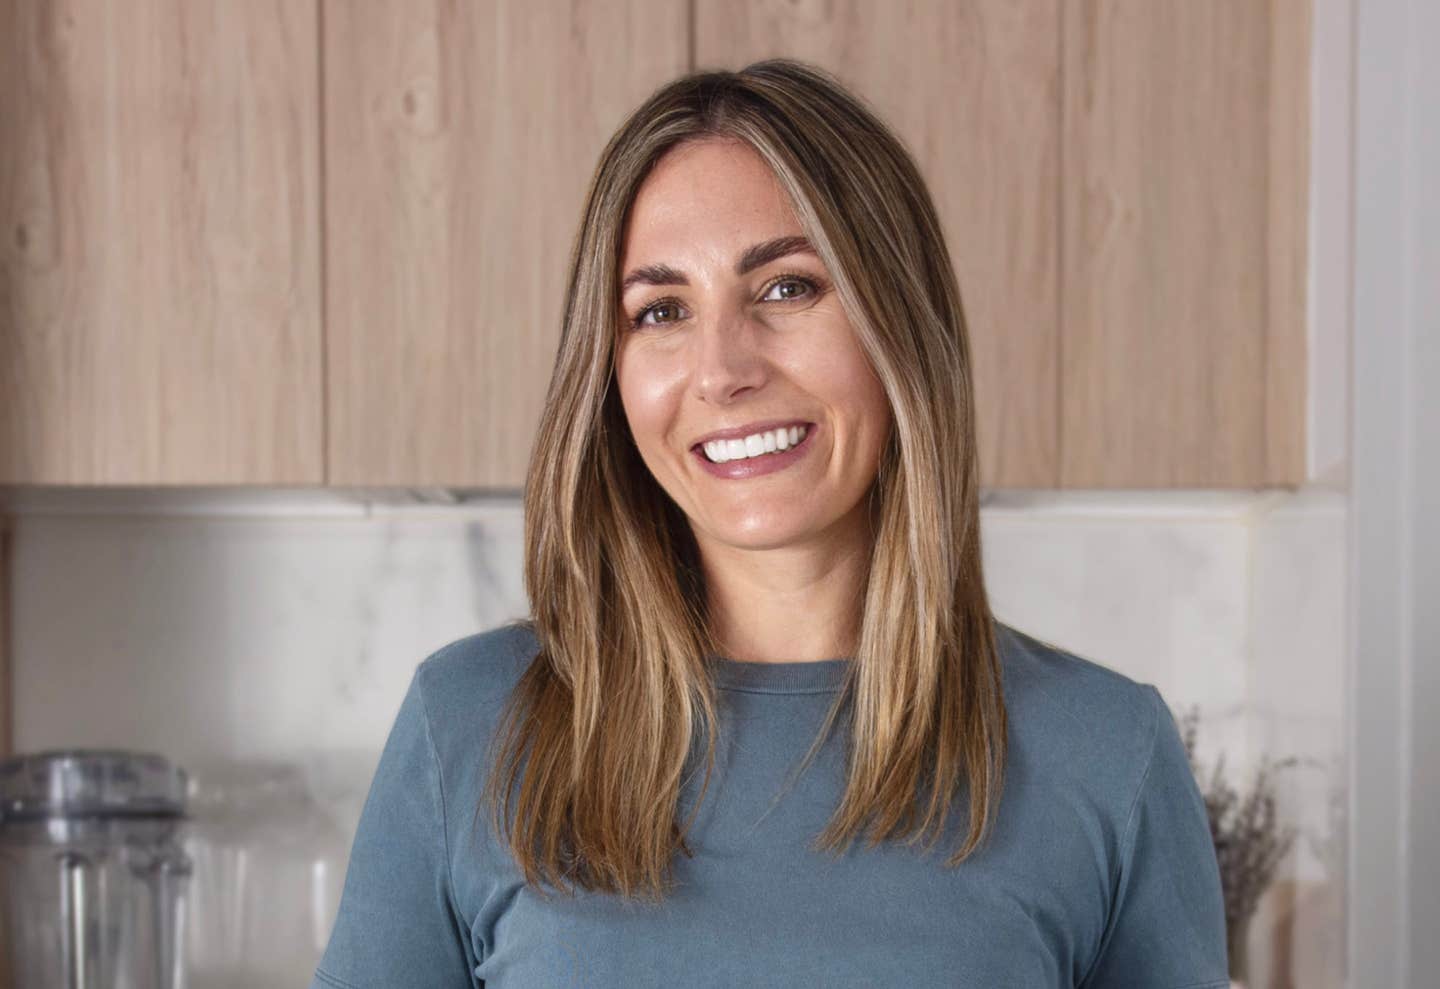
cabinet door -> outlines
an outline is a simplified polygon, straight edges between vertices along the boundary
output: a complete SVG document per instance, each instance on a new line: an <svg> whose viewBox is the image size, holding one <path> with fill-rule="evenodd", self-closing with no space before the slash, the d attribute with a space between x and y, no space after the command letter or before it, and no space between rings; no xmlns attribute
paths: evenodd
<svg viewBox="0 0 1440 989"><path fill-rule="evenodd" d="M790 56L822 66L871 103L913 153L935 201L962 293L974 366L981 482L988 487L1053 487L1059 482L1057 355L1058 351L1059 15L1056 0L924 0L879 4L858 0L698 0L695 15L696 67L737 69L763 57Z"/></svg>
<svg viewBox="0 0 1440 989"><path fill-rule="evenodd" d="M315 5L276 0L237 3L226 0L8 0L0 6L0 482L58 484L318 483L322 480L318 158L318 31Z"/></svg>
<svg viewBox="0 0 1440 989"><path fill-rule="evenodd" d="M688 66L686 6L673 0L630 0L599 4L540 0L463 3L326 0L323 4L327 245L328 465L331 484L520 487L559 338L568 257L588 181L605 142L629 110Z"/></svg>
<svg viewBox="0 0 1440 989"><path fill-rule="evenodd" d="M1309 21L1307 0L1066 0L1063 9L1064 77L1061 487L1242 487L1294 483L1304 480L1305 320Z"/></svg>

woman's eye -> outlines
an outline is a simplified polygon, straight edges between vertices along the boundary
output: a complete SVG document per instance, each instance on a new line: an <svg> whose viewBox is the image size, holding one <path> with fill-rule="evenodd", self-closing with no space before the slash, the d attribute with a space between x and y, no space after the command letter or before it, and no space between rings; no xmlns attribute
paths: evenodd
<svg viewBox="0 0 1440 989"><path fill-rule="evenodd" d="M675 303L662 300L652 304L641 310L632 322L634 326L651 325L672 321L674 317L674 311L680 308ZM672 318L659 318L656 314L663 315L669 313ZM650 316L657 316L655 320Z"/></svg>
<svg viewBox="0 0 1440 989"><path fill-rule="evenodd" d="M806 290L814 291L814 284L807 279L791 276L782 278L773 283L765 298L766 301L785 301L801 297L802 292ZM771 299L772 294L778 289L782 292L778 299Z"/></svg>

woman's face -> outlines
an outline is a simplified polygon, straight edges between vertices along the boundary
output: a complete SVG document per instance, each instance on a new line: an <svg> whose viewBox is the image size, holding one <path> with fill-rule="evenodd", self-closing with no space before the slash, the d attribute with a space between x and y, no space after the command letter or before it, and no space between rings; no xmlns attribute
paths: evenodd
<svg viewBox="0 0 1440 989"><path fill-rule="evenodd" d="M700 546L762 549L853 537L851 526L864 520L864 500L874 479L892 421L888 401L857 341L824 264L807 246L787 196L764 161L745 143L709 138L680 145L661 159L643 183L631 210L622 250L620 335L616 352L616 381L630 429L647 468L689 519ZM700 442L715 432L733 432L738 442L722 442L710 452L735 459L712 464ZM790 427L805 433L792 447Z"/></svg>

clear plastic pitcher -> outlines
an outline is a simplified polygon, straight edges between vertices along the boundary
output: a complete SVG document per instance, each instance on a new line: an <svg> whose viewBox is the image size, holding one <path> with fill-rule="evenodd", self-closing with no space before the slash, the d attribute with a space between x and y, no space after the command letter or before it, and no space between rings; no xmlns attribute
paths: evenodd
<svg viewBox="0 0 1440 989"><path fill-rule="evenodd" d="M194 865L184 951L191 989L227 989L308 985L323 950L337 909L348 843L345 836L316 802L300 766L284 762L251 760L192 765L188 806L191 819L184 846Z"/></svg>
<svg viewBox="0 0 1440 989"><path fill-rule="evenodd" d="M65 750L15 756L0 763L0 962L11 986L68 989L184 989L183 954L179 949L190 864L181 844L187 780L183 771L158 755L110 750Z"/></svg>

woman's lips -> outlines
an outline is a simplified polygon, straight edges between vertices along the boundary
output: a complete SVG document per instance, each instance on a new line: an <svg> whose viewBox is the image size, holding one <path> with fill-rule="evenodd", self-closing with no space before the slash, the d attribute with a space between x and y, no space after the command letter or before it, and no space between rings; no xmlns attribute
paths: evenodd
<svg viewBox="0 0 1440 989"><path fill-rule="evenodd" d="M691 452L704 470L712 476L722 479L741 479L761 476L783 470L797 462L806 455L814 437L820 428L818 424L811 424L798 444L783 451L762 454L755 457L715 464L707 458L702 448L692 448Z"/></svg>

